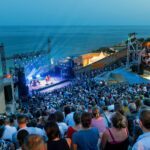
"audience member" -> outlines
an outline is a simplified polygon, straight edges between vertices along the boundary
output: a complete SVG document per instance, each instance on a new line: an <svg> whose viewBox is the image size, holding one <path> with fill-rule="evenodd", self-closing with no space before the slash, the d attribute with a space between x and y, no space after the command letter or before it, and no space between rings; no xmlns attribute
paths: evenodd
<svg viewBox="0 0 150 150"><path fill-rule="evenodd" d="M140 119L139 123L142 130L143 130L143 134L138 137L137 141L134 145L132 149L133 150L149 150L150 148L150 109L146 108L148 109L145 109L141 110L140 115Z"/></svg>
<svg viewBox="0 0 150 150"><path fill-rule="evenodd" d="M83 112L81 118L81 122L82 126L81 130L78 131L73 134L73 149L76 150L98 150L98 146L97 146L99 138L99 133L97 128L95 128L91 127L91 124L92 118L91 114L87 112Z"/></svg>
<svg viewBox="0 0 150 150"><path fill-rule="evenodd" d="M38 135L31 134L25 138L24 145L24 150L47 150L47 147L42 137Z"/></svg>
<svg viewBox="0 0 150 150"><path fill-rule="evenodd" d="M57 125L58 124L60 130L61 136L62 137L64 137L66 135L68 128L68 127L64 121L64 116L62 112L60 111L56 111L55 115L56 114Z"/></svg>
<svg viewBox="0 0 150 150"><path fill-rule="evenodd" d="M112 116L111 120L112 122L112 127L107 129L104 133L102 137L101 146L102 149L107 150L113 150L111 149L118 150L128 150L129 142L129 138L127 126L125 121L124 123L124 119L123 115L118 112L115 112Z"/></svg>
<svg viewBox="0 0 150 150"><path fill-rule="evenodd" d="M71 125L68 129L67 136L67 137L71 139L72 139L72 137L73 133L74 133L80 130L81 128L81 112L78 112L76 111L73 116L74 122L75 122L75 126L72 127Z"/></svg>
<svg viewBox="0 0 150 150"><path fill-rule="evenodd" d="M94 127L96 127L98 130L101 137L103 133L106 129L105 119L100 115L100 111L98 107L94 107L92 111L92 115L93 115L91 126Z"/></svg>
<svg viewBox="0 0 150 150"><path fill-rule="evenodd" d="M17 135L17 139L19 143L19 148L16 150L23 150L23 146L25 138L29 135L28 131L24 129L23 129L19 131Z"/></svg>
<svg viewBox="0 0 150 150"><path fill-rule="evenodd" d="M68 139L61 138L61 136L59 128L56 122L50 122L46 124L45 129L46 132L48 137L48 141L47 144L48 150L69 150L71 145L71 141L72 140Z"/></svg>

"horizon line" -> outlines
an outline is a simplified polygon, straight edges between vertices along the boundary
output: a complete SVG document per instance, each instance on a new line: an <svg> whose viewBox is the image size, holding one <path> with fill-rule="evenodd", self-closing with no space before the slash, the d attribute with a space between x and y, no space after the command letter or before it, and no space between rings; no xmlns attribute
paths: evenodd
<svg viewBox="0 0 150 150"><path fill-rule="evenodd" d="M53 26L58 27L62 27L60 26L68 27L72 27L70 26L74 27L72 26L77 27L81 26L86 27L91 27L89 26L94 27L98 26L96 27L101 26L150 26L150 25L0 25L0 27L5 27L9 26L7 27L12 26L17 26L15 27L19 26L17 27L22 26L28 26L41 27L41 26L48 27L55 27Z"/></svg>

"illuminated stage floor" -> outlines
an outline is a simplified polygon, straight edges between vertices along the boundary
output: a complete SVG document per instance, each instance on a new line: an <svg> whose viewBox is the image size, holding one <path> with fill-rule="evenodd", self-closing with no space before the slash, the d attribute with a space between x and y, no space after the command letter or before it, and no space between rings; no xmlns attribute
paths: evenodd
<svg viewBox="0 0 150 150"><path fill-rule="evenodd" d="M150 81L150 71L144 70L144 75L143 73L142 77Z"/></svg>
<svg viewBox="0 0 150 150"><path fill-rule="evenodd" d="M46 82L46 80L40 80L40 84L36 83L38 84L35 86L28 85L29 89L29 91L35 90L38 91L43 91L44 89L44 91L50 88L51 87L58 86L58 85L68 81L68 80L63 79L59 78L51 78L50 81Z"/></svg>

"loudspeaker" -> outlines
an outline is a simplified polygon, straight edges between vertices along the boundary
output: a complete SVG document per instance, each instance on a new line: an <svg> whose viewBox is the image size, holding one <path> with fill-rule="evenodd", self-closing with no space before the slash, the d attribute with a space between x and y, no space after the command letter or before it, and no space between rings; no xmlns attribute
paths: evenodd
<svg viewBox="0 0 150 150"><path fill-rule="evenodd" d="M143 75L144 73L144 68L142 64L139 65L138 73L139 75Z"/></svg>
<svg viewBox="0 0 150 150"><path fill-rule="evenodd" d="M19 68L18 71L18 75L17 73L18 79L18 90L19 96L20 98L28 96L28 87L26 85L26 81L25 77L24 68Z"/></svg>
<svg viewBox="0 0 150 150"><path fill-rule="evenodd" d="M139 74L139 75L143 75L144 71L144 68L142 64L139 65L139 66L136 64L135 64L131 66L132 71Z"/></svg>
<svg viewBox="0 0 150 150"><path fill-rule="evenodd" d="M5 84L4 89L5 103L7 104L12 102L13 97L12 92L12 86L10 85L6 85Z"/></svg>
<svg viewBox="0 0 150 150"><path fill-rule="evenodd" d="M131 68L133 72L137 72L138 70L138 65L135 64L131 66Z"/></svg>

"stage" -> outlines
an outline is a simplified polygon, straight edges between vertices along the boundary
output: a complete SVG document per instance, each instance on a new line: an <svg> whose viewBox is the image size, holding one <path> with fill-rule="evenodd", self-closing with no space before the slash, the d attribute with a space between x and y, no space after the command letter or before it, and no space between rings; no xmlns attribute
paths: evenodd
<svg viewBox="0 0 150 150"><path fill-rule="evenodd" d="M70 81L68 80L60 78L52 77L51 77L49 81L43 80L37 80L39 81L35 84L37 85L33 85L29 84L28 83L29 91L41 91L39 92L43 91L41 92L45 91L48 92L49 90L48 89L53 87L54 90L54 86L56 90L56 86L60 86L59 85Z"/></svg>

